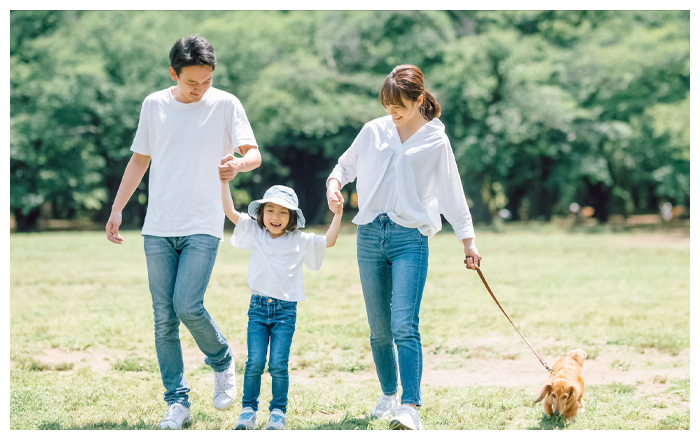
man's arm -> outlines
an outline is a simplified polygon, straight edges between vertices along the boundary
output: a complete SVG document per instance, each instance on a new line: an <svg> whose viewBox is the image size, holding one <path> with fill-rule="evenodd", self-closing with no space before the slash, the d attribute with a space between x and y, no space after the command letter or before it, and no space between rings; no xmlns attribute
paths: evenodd
<svg viewBox="0 0 700 440"><path fill-rule="evenodd" d="M140 183L150 163L150 156L133 153L132 157L127 165L119 188L113 204L111 214L105 228L108 240L114 243L121 244L123 239L119 234L119 227L122 221L122 211Z"/></svg>
<svg viewBox="0 0 700 440"><path fill-rule="evenodd" d="M248 172L260 166L261 162L261 156L257 146L244 145L239 147L242 157L236 157L232 154L228 154L221 160L219 168L220 180L223 182L228 182L232 180L238 172Z"/></svg>

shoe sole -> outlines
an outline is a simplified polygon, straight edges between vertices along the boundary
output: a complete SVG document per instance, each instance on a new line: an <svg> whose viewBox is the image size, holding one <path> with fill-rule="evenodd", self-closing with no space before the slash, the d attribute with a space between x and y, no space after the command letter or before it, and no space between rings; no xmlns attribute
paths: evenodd
<svg viewBox="0 0 700 440"><path fill-rule="evenodd" d="M178 430L182 429L185 425L189 424L191 420L191 416L189 417L183 421L182 425L178 428L175 428L161 427L160 424L158 425L159 429L164 430Z"/></svg>
<svg viewBox="0 0 700 440"><path fill-rule="evenodd" d="M413 429L409 427L398 421L392 421L389 426L391 430L413 430Z"/></svg>

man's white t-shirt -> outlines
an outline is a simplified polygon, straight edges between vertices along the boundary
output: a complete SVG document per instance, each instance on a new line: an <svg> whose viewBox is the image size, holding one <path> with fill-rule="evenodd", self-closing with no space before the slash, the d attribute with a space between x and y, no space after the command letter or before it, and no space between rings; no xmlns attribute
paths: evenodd
<svg viewBox="0 0 700 440"><path fill-rule="evenodd" d="M248 215L243 214L239 218L231 238L231 244L240 249L252 249L248 271L248 280L250 289L256 294L286 301L298 302L305 300L303 280L302 264L306 265L308 269L315 271L319 269L325 256L327 245L326 237L311 233L305 233L298 230L292 231L274 239L269 235L268 231L259 227L256 221Z"/></svg>
<svg viewBox="0 0 700 440"><path fill-rule="evenodd" d="M137 131L130 151L151 157L148 205L142 235L169 237L207 234L223 239L224 212L222 204L218 167L222 158L227 154L240 151L239 147L243 145L258 146L241 102L230 93L211 87L199 102L185 104L174 99L170 88L153 93L144 100Z"/></svg>

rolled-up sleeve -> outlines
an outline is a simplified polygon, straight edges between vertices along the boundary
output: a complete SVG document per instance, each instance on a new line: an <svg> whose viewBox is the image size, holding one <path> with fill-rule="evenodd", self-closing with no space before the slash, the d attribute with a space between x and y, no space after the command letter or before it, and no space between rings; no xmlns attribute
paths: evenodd
<svg viewBox="0 0 700 440"><path fill-rule="evenodd" d="M475 234L472 219L463 188L453 151L448 140L445 146L444 154L439 167L443 177L440 183L438 193L438 202L440 213L444 215L453 228L460 242L466 238L475 238Z"/></svg>
<svg viewBox="0 0 700 440"><path fill-rule="evenodd" d="M328 186L328 180L333 178L339 181L342 188L347 184L355 180L357 176L357 166L359 154L363 144L370 142L368 138L371 134L371 129L366 125L365 125L351 145L341 156L326 182L326 186Z"/></svg>

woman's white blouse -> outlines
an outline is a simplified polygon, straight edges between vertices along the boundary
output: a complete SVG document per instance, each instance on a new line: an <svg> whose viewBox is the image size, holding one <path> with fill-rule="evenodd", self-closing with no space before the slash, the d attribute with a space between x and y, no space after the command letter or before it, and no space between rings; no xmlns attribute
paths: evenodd
<svg viewBox="0 0 700 440"><path fill-rule="evenodd" d="M408 228L417 228L424 235L432 237L442 228L440 214L444 215L453 228L459 240L475 237L471 215L467 204L453 152L443 124L436 118L426 124L402 144L390 115L367 122L350 147L341 157L329 177L337 179L342 187L356 179L359 211L352 221L358 225L370 224L379 214L386 213L393 222Z"/></svg>

